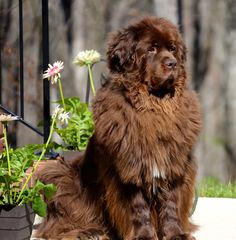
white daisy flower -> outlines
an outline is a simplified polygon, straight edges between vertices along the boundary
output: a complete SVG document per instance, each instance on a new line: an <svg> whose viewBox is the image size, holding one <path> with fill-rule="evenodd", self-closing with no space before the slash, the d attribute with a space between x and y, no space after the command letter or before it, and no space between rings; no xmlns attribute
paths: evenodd
<svg viewBox="0 0 236 240"><path fill-rule="evenodd" d="M68 123L68 119L70 118L69 113L70 112L66 112L64 111L60 113L59 112L58 119L59 123L62 125L67 125Z"/></svg>
<svg viewBox="0 0 236 240"><path fill-rule="evenodd" d="M56 118L57 121L62 125L68 124L68 119L70 118L69 116L69 112L65 112L65 110L58 105L55 109L53 113L52 118Z"/></svg>
<svg viewBox="0 0 236 240"><path fill-rule="evenodd" d="M52 84L57 83L59 77L60 79L61 75L60 73L64 67L64 63L61 61L57 61L52 65L50 64L48 65L49 67L45 72L43 75L43 79L48 78L49 82L50 80Z"/></svg>
<svg viewBox="0 0 236 240"><path fill-rule="evenodd" d="M94 50L87 50L79 52L75 59L74 59L73 63L78 65L81 66L91 64L93 64L100 61L101 56L100 53Z"/></svg>
<svg viewBox="0 0 236 240"><path fill-rule="evenodd" d="M64 111L64 109L59 106L61 105L57 105L57 106L54 110L53 115L52 113L52 118L57 118L58 115Z"/></svg>
<svg viewBox="0 0 236 240"><path fill-rule="evenodd" d="M17 120L20 118L17 116L15 116L2 114L0 116L0 122L4 124L4 123Z"/></svg>

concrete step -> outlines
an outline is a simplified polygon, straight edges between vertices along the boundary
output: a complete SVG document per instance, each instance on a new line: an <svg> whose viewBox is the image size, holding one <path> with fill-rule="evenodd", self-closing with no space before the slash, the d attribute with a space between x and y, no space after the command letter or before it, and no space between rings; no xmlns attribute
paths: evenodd
<svg viewBox="0 0 236 240"><path fill-rule="evenodd" d="M195 211L192 217L193 222L200 226L199 230L194 235L197 240L236 240L236 199L220 198L199 198Z"/></svg>
<svg viewBox="0 0 236 240"><path fill-rule="evenodd" d="M197 240L236 240L236 199L220 198L199 198L197 204L195 211L192 217L192 221L199 226L199 230L194 234ZM35 224L40 223L42 218L36 216L35 220ZM32 237L31 240L35 240L37 239Z"/></svg>

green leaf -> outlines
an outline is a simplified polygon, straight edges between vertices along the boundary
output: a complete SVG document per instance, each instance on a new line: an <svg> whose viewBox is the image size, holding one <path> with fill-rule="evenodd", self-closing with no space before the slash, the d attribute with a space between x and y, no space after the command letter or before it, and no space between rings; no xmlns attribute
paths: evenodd
<svg viewBox="0 0 236 240"><path fill-rule="evenodd" d="M41 197L42 196L38 196L34 198L32 208L35 213L42 217L46 217L47 213L46 208L47 210L47 206L46 204Z"/></svg>
<svg viewBox="0 0 236 240"><path fill-rule="evenodd" d="M51 199L54 195L56 193L56 189L55 185L51 184L47 184L46 186L45 184L44 190L44 194L47 199Z"/></svg>
<svg viewBox="0 0 236 240"><path fill-rule="evenodd" d="M38 180L37 180L35 184L34 189L36 192L39 192L44 189L45 185L45 184Z"/></svg>
<svg viewBox="0 0 236 240"><path fill-rule="evenodd" d="M65 100L66 110L70 112L70 119L68 120L68 124L69 125L65 126L56 125L55 130L55 131L60 137L64 143L64 149L82 150L85 149L91 136L92 136L94 129L94 125L93 121L92 114L89 110L88 105L85 103L81 103L79 99L80 98L74 97L70 98L66 98ZM58 100L58 103L62 104L62 102Z"/></svg>

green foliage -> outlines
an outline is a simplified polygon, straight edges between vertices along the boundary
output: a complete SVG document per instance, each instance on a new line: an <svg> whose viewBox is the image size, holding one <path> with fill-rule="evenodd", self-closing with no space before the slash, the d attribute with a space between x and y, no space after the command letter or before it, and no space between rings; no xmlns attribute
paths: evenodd
<svg viewBox="0 0 236 240"><path fill-rule="evenodd" d="M38 181L32 186L27 187L23 192L21 197L19 201L17 201L20 191L24 182L26 178L26 171L33 166L34 161L33 160L38 158L34 153L42 149L43 145L35 145L31 144L15 150L9 148L9 154L11 165L11 174L8 173L7 155L5 150L0 158L0 205L11 205L15 206L27 203L32 203L33 209L39 216L46 217L46 204L43 199L42 194L47 198L51 198L56 190L54 185L50 184L46 185L39 181Z"/></svg>
<svg viewBox="0 0 236 240"><path fill-rule="evenodd" d="M86 147L89 139L92 135L94 130L94 125L92 117L92 113L90 112L86 103L81 103L79 99L80 98L74 97L72 98L65 98L64 100L66 109L70 114L70 118L69 118L67 126L61 126L57 123L56 127L55 128L55 132L60 136L63 141L65 145L64 146L65 149L74 150L84 150ZM61 104L61 101L57 102Z"/></svg>
<svg viewBox="0 0 236 240"><path fill-rule="evenodd" d="M48 184L46 185L41 182L38 179L37 181L33 188L31 190L30 188L29 197L29 201L31 201L33 205L32 204L33 211L39 215L39 216L46 217L46 210L47 206L42 197L42 192L47 199L51 199L55 193L56 191L56 187L52 184Z"/></svg>
<svg viewBox="0 0 236 240"><path fill-rule="evenodd" d="M29 183L37 167L49 148L58 149L78 150L80 151L85 149L88 143L89 139L92 135L94 131L94 125L92 115L86 103L81 103L78 97L68 98L64 99L59 74L55 77L57 77L62 100L57 102L63 107L58 106L55 110L52 116L50 132L46 143L41 145L25 145L27 146L15 150L9 149L7 143L6 145L6 149L0 157L0 205L8 205L15 206L27 203L32 203L33 211L44 218L46 215L46 206L43 196L48 199L52 198L56 190L55 186L51 184L46 185L39 181L29 185ZM50 141L54 132L58 134L63 142L64 144L50 143ZM35 155L36 151L41 152L39 157ZM6 134L4 134L5 144L7 141ZM90 79L92 78L90 66L87 67L90 69ZM33 160L37 160L35 164Z"/></svg>
<svg viewBox="0 0 236 240"><path fill-rule="evenodd" d="M213 177L207 177L209 178L205 178L199 185L198 191L200 196L203 197L211 197L230 198L236 198L236 182L232 183L224 184L222 183L217 179Z"/></svg>

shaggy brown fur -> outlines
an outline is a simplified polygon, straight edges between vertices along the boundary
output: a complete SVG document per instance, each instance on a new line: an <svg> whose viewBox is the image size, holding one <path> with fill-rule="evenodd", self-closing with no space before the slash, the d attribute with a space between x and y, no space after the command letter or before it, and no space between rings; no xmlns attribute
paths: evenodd
<svg viewBox="0 0 236 240"><path fill-rule="evenodd" d="M140 240L172 240L176 239L187 240L194 239L191 234L194 227L188 220L191 209L194 193L194 185L196 173L196 165L192 153L200 128L200 118L198 102L195 93L187 88L187 78L185 69L186 49L182 39L176 27L167 20L148 17L112 35L109 45L107 54L110 73L108 83L98 91L93 106L93 110L95 125L95 133L91 139L84 155L78 159L70 163L63 162L53 163L44 170L40 177L42 181L54 183L58 189L56 196L48 205L48 217L42 225L38 235L45 238L62 239L73 239L77 237L81 239L109 239Z"/></svg>

